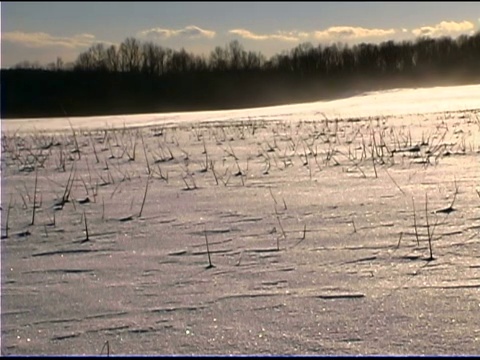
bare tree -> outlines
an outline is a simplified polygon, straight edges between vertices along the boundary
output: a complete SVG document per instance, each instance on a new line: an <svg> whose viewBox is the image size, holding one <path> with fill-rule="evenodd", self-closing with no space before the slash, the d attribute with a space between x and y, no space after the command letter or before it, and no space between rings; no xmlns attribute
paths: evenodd
<svg viewBox="0 0 480 360"><path fill-rule="evenodd" d="M174 51L170 59L170 71L174 73L183 73L188 72L192 69L192 65L193 61L192 56L186 52L187 51L183 48L179 51Z"/></svg>
<svg viewBox="0 0 480 360"><path fill-rule="evenodd" d="M121 44L119 52L120 56L120 67L121 71L128 72L139 72L141 67L142 59L142 54L140 42L136 38L129 37Z"/></svg>
<svg viewBox="0 0 480 360"><path fill-rule="evenodd" d="M106 65L108 71L115 72L119 71L119 64L120 62L118 53L116 48L115 45L111 45L106 51L106 57L105 61Z"/></svg>
<svg viewBox="0 0 480 360"><path fill-rule="evenodd" d="M227 53L229 56L229 64L230 69L235 70L240 70L244 68L244 65L246 61L246 58L247 54L238 40L233 40L228 44L228 48Z"/></svg>
<svg viewBox="0 0 480 360"><path fill-rule="evenodd" d="M167 64L166 63L170 56L170 51L152 42L147 42L142 45L142 53L143 53L141 70L145 73L152 75L161 75L165 73Z"/></svg>
<svg viewBox="0 0 480 360"><path fill-rule="evenodd" d="M224 71L228 69L229 65L229 57L228 50L223 48L219 46L216 46L214 50L211 52L209 61L211 70L218 71Z"/></svg>
<svg viewBox="0 0 480 360"><path fill-rule="evenodd" d="M107 56L106 55L106 51L104 46L101 42L92 46L85 52L80 54L77 58L75 64L75 68L82 70L107 70L106 60Z"/></svg>

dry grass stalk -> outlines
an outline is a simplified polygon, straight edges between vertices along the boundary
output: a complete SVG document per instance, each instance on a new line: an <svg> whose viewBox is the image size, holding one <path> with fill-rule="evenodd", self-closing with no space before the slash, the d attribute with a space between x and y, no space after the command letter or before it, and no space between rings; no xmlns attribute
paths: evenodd
<svg viewBox="0 0 480 360"><path fill-rule="evenodd" d="M429 261L433 260L432 242L433 230L431 234L430 227L428 216L428 197L426 192L425 197L425 204L426 224L427 230L429 249L429 253L430 255L428 259Z"/></svg>
<svg viewBox="0 0 480 360"><path fill-rule="evenodd" d="M101 350L100 356L101 355L103 355L104 350L106 350L106 354L108 358L110 355L110 347L108 339L104 344Z"/></svg>
<svg viewBox="0 0 480 360"><path fill-rule="evenodd" d="M148 187L150 178L150 174L147 178L145 189L144 195L140 211L138 217L141 217L142 215L143 210L147 195Z"/></svg>
<svg viewBox="0 0 480 360"><path fill-rule="evenodd" d="M212 173L214 177L216 185L218 185L219 184L217 175L215 171L215 164L213 160L210 160L210 168L212 171Z"/></svg>
<svg viewBox="0 0 480 360"><path fill-rule="evenodd" d="M209 264L206 268L208 269L216 267L212 264L211 257L209 249L209 245L208 240L206 227L205 226L204 233L206 244L207 253L208 257Z"/></svg>
<svg viewBox="0 0 480 360"><path fill-rule="evenodd" d="M84 220L84 224L85 228L86 238L82 241L85 242L91 240L89 239L89 235L87 221L86 214L84 210L83 216Z"/></svg>
<svg viewBox="0 0 480 360"><path fill-rule="evenodd" d="M144 141L143 136L144 135L140 134L141 139L144 153L145 158L147 166L147 172L150 177L151 171L150 165L149 163L147 154L146 149L146 147Z"/></svg>
<svg viewBox="0 0 480 360"><path fill-rule="evenodd" d="M416 214L414 199L412 196L413 213L414 225L415 234L417 242L417 246L419 246L419 238L417 225Z"/></svg>
<svg viewBox="0 0 480 360"><path fill-rule="evenodd" d="M99 159L97 154L94 142L92 137L91 134L89 134L90 142L92 145L93 151L96 161L97 165L99 163Z"/></svg>
<svg viewBox="0 0 480 360"><path fill-rule="evenodd" d="M4 235L0 238L4 239L8 238L9 226L9 216L11 208L12 207L11 202L12 198L10 196L10 200L7 209L6 220L5 231L5 235Z"/></svg>
<svg viewBox="0 0 480 360"><path fill-rule="evenodd" d="M34 225L35 221L35 214L37 205L36 202L37 187L38 177L38 168L36 168L35 175L34 193L33 198L33 207L32 216L31 225Z"/></svg>
<svg viewBox="0 0 480 360"><path fill-rule="evenodd" d="M102 195L102 216L101 218L103 222L105 218L105 205L104 198Z"/></svg>

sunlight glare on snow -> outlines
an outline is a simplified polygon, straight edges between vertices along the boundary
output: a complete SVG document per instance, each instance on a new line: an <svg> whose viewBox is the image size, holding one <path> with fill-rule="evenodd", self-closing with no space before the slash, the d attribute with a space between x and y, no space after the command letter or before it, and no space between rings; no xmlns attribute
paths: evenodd
<svg viewBox="0 0 480 360"><path fill-rule="evenodd" d="M127 115L26 119L11 119L2 121L3 131L11 132L54 131L71 131L70 122L74 129L107 129L140 126L149 126L170 124L195 123L214 121L281 120L287 121L294 120L319 120L339 118L351 118L436 113L480 109L480 85L467 85L461 86L409 89L397 89L382 91L369 92L347 98L329 101L234 110L207 111Z"/></svg>

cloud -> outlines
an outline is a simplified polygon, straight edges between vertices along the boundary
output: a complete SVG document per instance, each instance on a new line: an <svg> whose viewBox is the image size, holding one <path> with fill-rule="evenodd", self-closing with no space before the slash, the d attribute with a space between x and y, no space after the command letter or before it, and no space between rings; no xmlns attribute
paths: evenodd
<svg viewBox="0 0 480 360"><path fill-rule="evenodd" d="M230 34L234 34L246 39L262 41L267 40L275 40L293 42L308 41L309 39L313 39L326 41L330 40L331 41L348 40L364 38L381 37L392 36L398 32L394 29L370 29L358 27L339 26L335 26L322 31L307 32L295 31L278 31L272 34L257 34L245 29L234 29L229 31ZM403 33L408 30L403 29Z"/></svg>
<svg viewBox="0 0 480 360"><path fill-rule="evenodd" d="M416 37L423 36L436 37L452 35L458 35L464 33L472 34L475 27L474 24L468 21L459 22L449 21L443 21L433 26L426 26L418 28L412 30L412 32Z"/></svg>
<svg viewBox="0 0 480 360"><path fill-rule="evenodd" d="M196 38L200 37L213 38L217 34L213 31L202 29L196 26L192 25L178 30L158 28L154 28L141 31L137 35L145 37L164 38L168 38L178 36L190 38Z"/></svg>
<svg viewBox="0 0 480 360"><path fill-rule="evenodd" d="M289 32L285 31L279 31L275 34L263 35L256 34L248 30L244 29L233 29L228 32L246 39L263 41L264 40L276 40L292 42L296 42L309 37L309 34L304 32L292 31Z"/></svg>
<svg viewBox="0 0 480 360"><path fill-rule="evenodd" d="M378 37L390 36L396 33L396 30L392 29L369 29L360 27L338 26L334 26L336 27L331 27L323 31L317 31L314 33L314 37L319 40L343 40L363 38Z"/></svg>
<svg viewBox="0 0 480 360"><path fill-rule="evenodd" d="M5 41L22 45L26 47L33 48L56 47L61 47L74 49L75 48L88 47L98 42L93 34L80 34L69 37L57 37L43 32L27 33L19 31L14 31L12 32L8 32L2 33L2 41Z"/></svg>

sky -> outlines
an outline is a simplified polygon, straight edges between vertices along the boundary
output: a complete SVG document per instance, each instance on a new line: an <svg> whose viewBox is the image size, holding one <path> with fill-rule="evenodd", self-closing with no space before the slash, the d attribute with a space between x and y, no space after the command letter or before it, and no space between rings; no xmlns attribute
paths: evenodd
<svg viewBox="0 0 480 360"><path fill-rule="evenodd" d="M189 52L208 55L217 46L223 47L233 40L238 40L246 50L260 52L268 58L284 51L288 51L300 44L308 42L315 46L340 42L352 45L359 42L378 43L389 40L399 41L412 40L422 35L431 37L450 36L454 38L462 34L470 35L480 30L480 2L10 2L0 2L1 20L1 68L7 68L25 60L45 65L61 57L64 62L74 61L80 53L97 43L117 46L128 37L134 37L142 42L151 41L167 48L178 50L182 48Z"/></svg>

